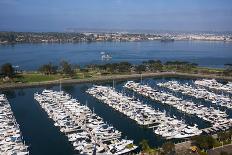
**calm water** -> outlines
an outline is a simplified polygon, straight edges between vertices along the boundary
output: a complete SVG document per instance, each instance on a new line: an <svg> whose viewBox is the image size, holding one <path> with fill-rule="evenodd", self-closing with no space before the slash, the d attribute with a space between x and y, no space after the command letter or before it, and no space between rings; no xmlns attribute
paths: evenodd
<svg viewBox="0 0 232 155"><path fill-rule="evenodd" d="M66 137L54 126L52 120L48 118L47 114L43 111L39 105L33 98L33 94L36 92L41 92L45 88L57 90L59 89L59 86L52 87L46 87L34 88L20 89L8 91L0 92L6 94L11 106L17 121L20 125L22 133L27 145L30 145L29 149L32 155L57 155L61 154L70 155L74 153L71 145L68 141ZM90 84L66 85L61 88L66 92L70 94L75 98L79 100L82 104L86 104L100 116L107 122L111 124L116 128L123 133L123 138L133 139L137 146L142 139L148 139L151 146L159 147L166 141L160 137L154 134L151 129L143 128L139 126L133 121L129 119L125 116L116 111L109 107L105 104L100 102L86 93L84 92L93 85L89 83ZM198 124L199 128L204 128L209 126L209 124L195 116L187 115L180 112L169 106L158 103L134 93L135 97L140 99L143 103L151 105L156 109L163 111L165 110L167 114L171 116L175 115L179 119L185 120L186 124ZM156 79L148 78L143 80L143 83L149 84L153 87L157 87L156 84L158 82L170 80L175 78L162 78ZM192 100L198 104L203 104L209 107L210 103L202 100L196 99L186 96L182 95L179 93L173 94L188 100ZM122 82L116 82L116 89L119 91L124 91L127 95L131 96L134 94L128 90L123 88L124 81ZM175 79L181 82L187 82L191 83L193 81L186 79ZM113 83L96 83L98 84L111 86ZM232 118L232 110L227 110L227 112ZM219 109L224 110L223 107Z"/></svg>
<svg viewBox="0 0 232 155"><path fill-rule="evenodd" d="M154 59L159 59L163 61L172 60L179 60L188 61L192 62L197 63L202 66L217 67L223 67L225 63L232 63L232 43L217 42L197 41L178 41L165 43L158 41L152 41L148 42L96 42L92 43L66 44L27 44L5 45L0 45L0 65L4 63L9 62L15 65L19 65L23 70L37 70L40 65L50 62L58 64L62 60L67 60L74 64L83 65L91 63L105 63L101 61L100 52L105 51L111 54L113 58L110 62L128 61L134 63L139 63L145 60Z"/></svg>

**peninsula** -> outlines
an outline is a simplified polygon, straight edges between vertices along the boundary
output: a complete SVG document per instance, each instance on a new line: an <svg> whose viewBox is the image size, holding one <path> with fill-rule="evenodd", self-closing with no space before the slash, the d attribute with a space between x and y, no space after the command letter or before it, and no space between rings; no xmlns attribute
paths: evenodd
<svg viewBox="0 0 232 155"><path fill-rule="evenodd" d="M81 68L78 66L70 63L66 61L62 61L59 66L50 63L42 65L37 71L19 71L14 69L11 64L8 63L1 66L1 74L0 89L20 88L25 87L35 87L45 85L56 85L62 82L62 84L81 83L108 81L116 80L135 79L149 77L175 77L198 78L213 78L221 80L232 81L232 64L226 64L225 68L219 69L212 68L200 67L196 64L188 62L174 61L170 61L163 63L159 60L149 60L137 65L126 62L112 63L104 64L100 65L96 64L87 65Z"/></svg>

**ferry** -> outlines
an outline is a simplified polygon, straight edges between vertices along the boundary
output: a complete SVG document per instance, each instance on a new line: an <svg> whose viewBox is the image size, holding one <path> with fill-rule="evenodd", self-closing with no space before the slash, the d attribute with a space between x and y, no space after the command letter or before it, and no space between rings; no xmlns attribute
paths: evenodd
<svg viewBox="0 0 232 155"><path fill-rule="evenodd" d="M112 57L109 53L103 52L101 52L101 59L104 60L108 60L112 59Z"/></svg>

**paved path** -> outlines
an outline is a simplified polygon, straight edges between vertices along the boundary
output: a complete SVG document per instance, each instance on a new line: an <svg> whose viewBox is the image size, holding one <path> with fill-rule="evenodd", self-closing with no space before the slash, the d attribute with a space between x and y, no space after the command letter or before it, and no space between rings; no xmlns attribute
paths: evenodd
<svg viewBox="0 0 232 155"><path fill-rule="evenodd" d="M191 145L191 141L187 141L185 142L180 143L176 144L175 143L175 148L177 155L196 155L197 153L192 152L190 149Z"/></svg>
<svg viewBox="0 0 232 155"><path fill-rule="evenodd" d="M220 155L222 151L223 152L226 152L230 154L231 153L232 155L232 144L227 144L229 145L226 145L222 147L215 148L208 151L208 155Z"/></svg>

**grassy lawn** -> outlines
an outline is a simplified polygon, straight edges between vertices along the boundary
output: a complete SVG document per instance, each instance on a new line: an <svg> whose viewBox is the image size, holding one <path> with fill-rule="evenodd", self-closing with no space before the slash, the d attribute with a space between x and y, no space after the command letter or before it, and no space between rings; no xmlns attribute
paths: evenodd
<svg viewBox="0 0 232 155"><path fill-rule="evenodd" d="M53 75L45 75L38 73L25 73L27 74L22 74L16 75L18 76L14 78L14 82L20 82L24 83L39 82L48 81L57 80L62 78L62 76L57 74Z"/></svg>
<svg viewBox="0 0 232 155"><path fill-rule="evenodd" d="M83 79L87 78L98 77L102 75L98 72L94 71L89 71L91 72L80 72L76 73L73 77L75 79Z"/></svg>
<svg viewBox="0 0 232 155"><path fill-rule="evenodd" d="M61 74L57 73L58 74L45 75L40 73L34 72L30 72L19 74L18 74L12 79L11 79L7 82L3 82L2 78L1 80L0 78L0 85L6 83L28 83L35 82L52 81L61 79L66 78L78 79L95 78L108 76L125 75L129 75L135 73L135 72L112 72L96 70L91 70L87 71L78 71L71 77L68 75ZM185 70L181 72L185 73L192 73L209 74L222 75L223 69L215 69L203 67L197 67L187 71ZM177 70L172 67L169 67L168 69L166 66L165 70L170 70L175 71ZM147 72L142 72L145 73L149 73Z"/></svg>
<svg viewBox="0 0 232 155"><path fill-rule="evenodd" d="M163 70L166 71L177 71L185 73L195 73L210 74L219 74L223 73L224 69L216 68L199 67L189 68L178 68L178 69L174 66L163 66Z"/></svg>
<svg viewBox="0 0 232 155"><path fill-rule="evenodd" d="M199 73L204 73L215 74L219 74L223 73L224 70L219 68L213 68L201 67L197 67L196 70L198 70Z"/></svg>

